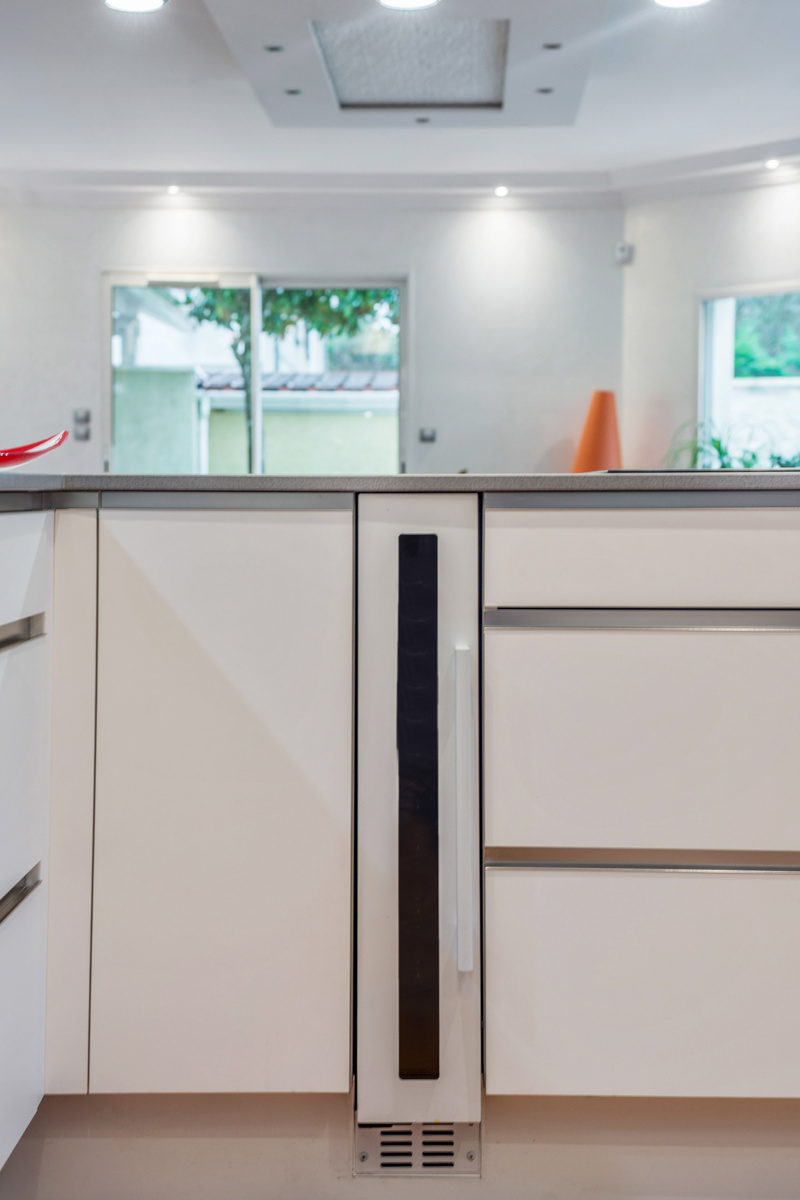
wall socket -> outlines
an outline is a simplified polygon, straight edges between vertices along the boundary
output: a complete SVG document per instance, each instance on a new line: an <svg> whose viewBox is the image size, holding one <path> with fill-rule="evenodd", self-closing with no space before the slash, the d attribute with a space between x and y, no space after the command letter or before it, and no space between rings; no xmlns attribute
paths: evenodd
<svg viewBox="0 0 800 1200"><path fill-rule="evenodd" d="M88 441L91 437L91 410L87 409L77 409L73 411L73 436L76 441Z"/></svg>

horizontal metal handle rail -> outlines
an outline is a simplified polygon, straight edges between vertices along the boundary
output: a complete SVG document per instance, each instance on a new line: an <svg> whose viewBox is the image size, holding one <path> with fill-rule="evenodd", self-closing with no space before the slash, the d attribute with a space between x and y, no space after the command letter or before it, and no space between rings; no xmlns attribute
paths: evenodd
<svg viewBox="0 0 800 1200"><path fill-rule="evenodd" d="M656 608L503 608L487 609L484 615L484 629L565 630L676 631L736 631L759 632L800 630L800 609L746 609Z"/></svg>
<svg viewBox="0 0 800 1200"><path fill-rule="evenodd" d="M0 626L0 651L6 650L43 635L45 631L45 613L41 613L21 619Z"/></svg>
<svg viewBox="0 0 800 1200"><path fill-rule="evenodd" d="M0 926L11 914L41 883L40 870L40 864L37 864L16 884L0 899Z"/></svg>
<svg viewBox="0 0 800 1200"><path fill-rule="evenodd" d="M726 851L712 850L584 848L517 847L490 846L485 848L484 860L486 868L565 869L706 872L800 872L800 851L760 851L740 850Z"/></svg>

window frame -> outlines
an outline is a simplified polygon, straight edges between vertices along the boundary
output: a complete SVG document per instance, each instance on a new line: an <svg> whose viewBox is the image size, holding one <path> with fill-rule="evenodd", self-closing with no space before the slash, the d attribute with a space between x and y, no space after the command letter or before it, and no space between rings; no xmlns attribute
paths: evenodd
<svg viewBox="0 0 800 1200"><path fill-rule="evenodd" d="M113 419L113 367L112 363L113 291L114 287L181 286L200 285L251 289L251 323L254 316L258 318L251 327L261 329L262 289L286 288L393 288L399 292L400 324L398 363L398 474L405 474L407 458L409 361L408 323L410 278L311 276L245 271L194 271L160 268L131 271L105 271L102 275L102 317L103 343L101 363L103 375L101 424L103 467L104 473L112 473ZM260 387L255 386L261 375L259 338L253 338L251 349L251 387L252 451L249 476L263 475L263 417Z"/></svg>
<svg viewBox="0 0 800 1200"><path fill-rule="evenodd" d="M698 378L696 412L698 425L705 426L712 416L712 382L709 368L712 352L712 322L710 318L710 303L723 299L736 299L769 295L778 295L790 292L800 292L800 279L795 278L785 282L771 282L757 285L745 284L704 290L696 293L698 343L697 354Z"/></svg>

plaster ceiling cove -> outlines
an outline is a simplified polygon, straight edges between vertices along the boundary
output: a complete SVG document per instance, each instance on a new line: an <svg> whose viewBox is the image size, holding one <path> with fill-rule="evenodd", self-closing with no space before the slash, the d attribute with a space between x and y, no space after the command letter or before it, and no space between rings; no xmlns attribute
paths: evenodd
<svg viewBox="0 0 800 1200"><path fill-rule="evenodd" d="M593 51L604 25L608 0L498 0L451 0L424 11L406 12L382 8L373 0L294 0L291 5L264 5L263 0L206 0L207 7L274 125L301 127L406 127L420 120L450 127L567 126L575 123L591 67Z"/></svg>

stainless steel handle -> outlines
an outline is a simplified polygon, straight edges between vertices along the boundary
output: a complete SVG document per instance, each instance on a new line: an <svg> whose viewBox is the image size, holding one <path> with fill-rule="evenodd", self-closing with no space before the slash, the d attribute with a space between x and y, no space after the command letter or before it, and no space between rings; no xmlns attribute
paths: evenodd
<svg viewBox="0 0 800 1200"><path fill-rule="evenodd" d="M457 930L457 967L459 972L468 973L474 969L473 882L473 829L474 807L473 756L472 734L473 722L471 653L469 647L457 646L455 650L455 776L456 816L456 894Z"/></svg>
<svg viewBox="0 0 800 1200"><path fill-rule="evenodd" d="M36 864L32 869L0 899L0 926L19 905L34 891L38 888L41 882L41 864Z"/></svg>
<svg viewBox="0 0 800 1200"><path fill-rule="evenodd" d="M43 635L45 631L45 613L38 613L0 626L0 651L6 650Z"/></svg>

